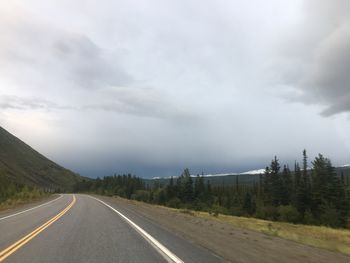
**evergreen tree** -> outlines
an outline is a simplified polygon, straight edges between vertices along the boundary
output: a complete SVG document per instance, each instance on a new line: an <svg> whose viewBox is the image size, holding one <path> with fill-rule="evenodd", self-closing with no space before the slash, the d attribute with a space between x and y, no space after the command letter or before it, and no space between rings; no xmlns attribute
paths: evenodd
<svg viewBox="0 0 350 263"><path fill-rule="evenodd" d="M194 180L191 176L189 170L185 169L175 182L172 177L168 180L146 180L129 174L108 176L94 180L83 180L74 187L76 191L87 191L107 195L114 195L178 208L183 207L200 210L214 210L239 216L246 215L254 215L260 218L275 220L282 220L295 223L303 222L309 224L322 224L334 227L346 227L349 215L350 187L346 191L345 183L349 180L348 175L342 174L338 176L330 160L320 155L312 162L313 168L310 173L308 169L308 158L304 149L302 167L295 161L294 176L285 164L281 173L277 156L271 162L270 167L266 167L265 174L259 176L258 181L250 182L243 180L238 176L232 178L233 183L227 186L227 180L220 185L213 180L213 187L209 179L198 175ZM22 190L27 191L23 187L8 181L0 176L0 202L9 198Z"/></svg>
<svg viewBox="0 0 350 263"><path fill-rule="evenodd" d="M271 163L270 169L271 169L270 175L271 183L271 200L273 205L276 206L280 205L282 203L283 189L283 184L282 179L279 172L280 170L280 165L278 160L276 156L275 156Z"/></svg>
<svg viewBox="0 0 350 263"><path fill-rule="evenodd" d="M205 191L204 177L202 176L197 175L196 180L195 178L194 191L194 199L195 199L199 201L203 201L204 197Z"/></svg>
<svg viewBox="0 0 350 263"><path fill-rule="evenodd" d="M208 179L206 183L205 198L204 196L205 202L208 203L206 204L210 206L211 205L213 200L212 199L212 188L209 180Z"/></svg>
<svg viewBox="0 0 350 263"><path fill-rule="evenodd" d="M299 164L296 162L295 161L294 168L294 187L295 193L296 195L296 190L297 190L300 184L301 180L301 170Z"/></svg>
<svg viewBox="0 0 350 263"><path fill-rule="evenodd" d="M312 174L313 178L312 193L312 211L314 215L314 217L319 219L322 213L323 213L322 208L325 204L329 186L328 183L328 174L326 160L322 155L318 155L320 156L316 157L313 163L313 170Z"/></svg>
<svg viewBox="0 0 350 263"><path fill-rule="evenodd" d="M305 198L306 206L309 210L311 203L311 186L310 177L308 171L308 159L305 148L303 151L303 165L302 178L305 189Z"/></svg>
<svg viewBox="0 0 350 263"><path fill-rule="evenodd" d="M254 201L252 200L252 196L250 192L246 192L243 203L242 209L246 214L251 215L255 213L255 210L256 206Z"/></svg>
<svg viewBox="0 0 350 263"><path fill-rule="evenodd" d="M167 187L167 199L169 200L175 197L176 195L176 188L175 188L173 176L171 176L169 183L169 185Z"/></svg>
<svg viewBox="0 0 350 263"><path fill-rule="evenodd" d="M348 215L348 206L345 192L345 188L340 179L337 175L335 169L332 165L330 160L320 154L315 159L313 163L313 168L312 201L312 211L315 218L319 223L334 226L346 226Z"/></svg>
<svg viewBox="0 0 350 263"><path fill-rule="evenodd" d="M302 175L302 173L299 164L296 164L295 169L295 185L296 183L295 190L295 205L299 213L304 217L304 215L307 209L306 202L307 204L307 198L305 194L307 189L306 187L305 180L303 180Z"/></svg>
<svg viewBox="0 0 350 263"><path fill-rule="evenodd" d="M296 207L300 214L301 214L302 218L304 218L305 212L309 211L310 207L311 197L310 180L308 174L307 168L308 164L307 163L307 159L306 150L303 150L303 169L301 172L298 164L297 166L297 170L295 171L296 191Z"/></svg>
<svg viewBox="0 0 350 263"><path fill-rule="evenodd" d="M293 191L293 183L291 173L288 167L289 166L284 165L283 171L282 174L282 196L281 201L282 205L287 205L291 203Z"/></svg>
<svg viewBox="0 0 350 263"><path fill-rule="evenodd" d="M186 168L183 173L181 177L183 178L182 185L183 193L182 199L184 203L191 203L193 200L194 195L193 186L193 181L190 175L189 169L187 168Z"/></svg>
<svg viewBox="0 0 350 263"><path fill-rule="evenodd" d="M272 186L271 185L271 175L270 168L268 167L266 167L264 174L264 179L263 183L264 189L263 188L264 198L264 204L267 205L271 205L272 201L271 190Z"/></svg>

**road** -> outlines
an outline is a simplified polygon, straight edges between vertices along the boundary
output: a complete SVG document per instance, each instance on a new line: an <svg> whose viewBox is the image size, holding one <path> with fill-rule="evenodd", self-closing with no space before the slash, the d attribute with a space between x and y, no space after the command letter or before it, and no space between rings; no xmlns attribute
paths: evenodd
<svg viewBox="0 0 350 263"><path fill-rule="evenodd" d="M59 197L47 203L0 215L0 262L19 263L43 262L47 263L90 262L149 262L153 263L162 262L200 262L207 263L224 262L220 258L214 255L209 251L176 235L135 213L111 203L105 202L86 195L73 195L67 194Z"/></svg>

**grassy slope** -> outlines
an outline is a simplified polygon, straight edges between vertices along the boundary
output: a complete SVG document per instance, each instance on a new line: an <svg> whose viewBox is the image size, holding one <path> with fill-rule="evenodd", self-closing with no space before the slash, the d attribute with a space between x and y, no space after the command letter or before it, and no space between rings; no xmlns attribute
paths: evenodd
<svg viewBox="0 0 350 263"><path fill-rule="evenodd" d="M81 177L51 161L11 134L4 129L0 127L0 176L5 176L18 183L25 184L31 186L36 186L42 188L48 188L64 190L68 191L71 190L75 182L81 180Z"/></svg>
<svg viewBox="0 0 350 263"><path fill-rule="evenodd" d="M260 219L221 215L215 217L205 212L193 212L193 215L204 218L208 218L231 224L238 227L257 231L265 234L279 237L315 247L343 253L349 255L350 255L350 230L346 229L335 229L323 226L319 226L299 225L281 222L274 222Z"/></svg>

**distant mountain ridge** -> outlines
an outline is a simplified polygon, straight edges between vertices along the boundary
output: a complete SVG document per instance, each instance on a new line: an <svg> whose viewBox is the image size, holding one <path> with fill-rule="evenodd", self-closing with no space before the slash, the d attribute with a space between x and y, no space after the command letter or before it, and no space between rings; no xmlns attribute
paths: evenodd
<svg viewBox="0 0 350 263"><path fill-rule="evenodd" d="M258 170L253 170L245 172L239 173L215 174L208 174L204 175L205 181L209 181L213 185L234 185L238 181L241 183L250 184L259 182L259 176L265 173L265 169L256 169ZM152 186L156 183L165 184L169 184L169 182L171 177L155 177L151 179L144 179L146 185ZM338 167L336 167L336 171L339 177L341 174L350 180L350 165L345 165ZM178 178L178 176L173 176L174 179ZM195 177L198 175L191 175L191 177Z"/></svg>
<svg viewBox="0 0 350 263"><path fill-rule="evenodd" d="M73 188L75 183L81 180L83 178L69 170L66 169L55 163L36 151L28 145L1 127L0 128L0 176L5 177L17 183L60 191L71 191Z"/></svg>

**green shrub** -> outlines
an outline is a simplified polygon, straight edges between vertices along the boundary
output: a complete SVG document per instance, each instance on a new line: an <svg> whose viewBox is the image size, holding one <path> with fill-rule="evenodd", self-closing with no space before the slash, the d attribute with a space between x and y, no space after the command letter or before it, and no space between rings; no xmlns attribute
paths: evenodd
<svg viewBox="0 0 350 263"><path fill-rule="evenodd" d="M148 202L150 198L150 194L149 191L143 190L137 190L133 195L132 193L131 199L139 201Z"/></svg>
<svg viewBox="0 0 350 263"><path fill-rule="evenodd" d="M271 206L260 206L259 208L258 206L256 213L256 217L259 218L269 220L277 220L279 215L277 207Z"/></svg>
<svg viewBox="0 0 350 263"><path fill-rule="evenodd" d="M209 211L209 214L214 216L217 217L220 215L218 214L228 214L228 212L226 208L216 204L214 204Z"/></svg>
<svg viewBox="0 0 350 263"><path fill-rule="evenodd" d="M243 216L244 214L244 212L241 207L235 206L236 207L232 207L230 210L230 214L236 216Z"/></svg>
<svg viewBox="0 0 350 263"><path fill-rule="evenodd" d="M181 200L179 198L175 197L174 197L167 202L167 206L174 208L180 208L181 204Z"/></svg>
<svg viewBox="0 0 350 263"><path fill-rule="evenodd" d="M157 204L164 205L166 201L166 193L164 188L159 188L155 190L153 194L153 201Z"/></svg>
<svg viewBox="0 0 350 263"><path fill-rule="evenodd" d="M332 227L339 227L341 224L341 220L340 222L341 215L339 210L338 210L333 206L329 205L325 205L323 209L324 212L322 214L320 218L320 222L323 226L324 225Z"/></svg>
<svg viewBox="0 0 350 263"><path fill-rule="evenodd" d="M279 218L277 218L281 221L296 223L300 222L301 218L301 216L300 214L295 207L290 205L285 205L287 206L279 206L278 208Z"/></svg>
<svg viewBox="0 0 350 263"><path fill-rule="evenodd" d="M191 205L193 206L191 206L193 210L200 211L208 210L207 209L207 204L203 202L197 200Z"/></svg>

